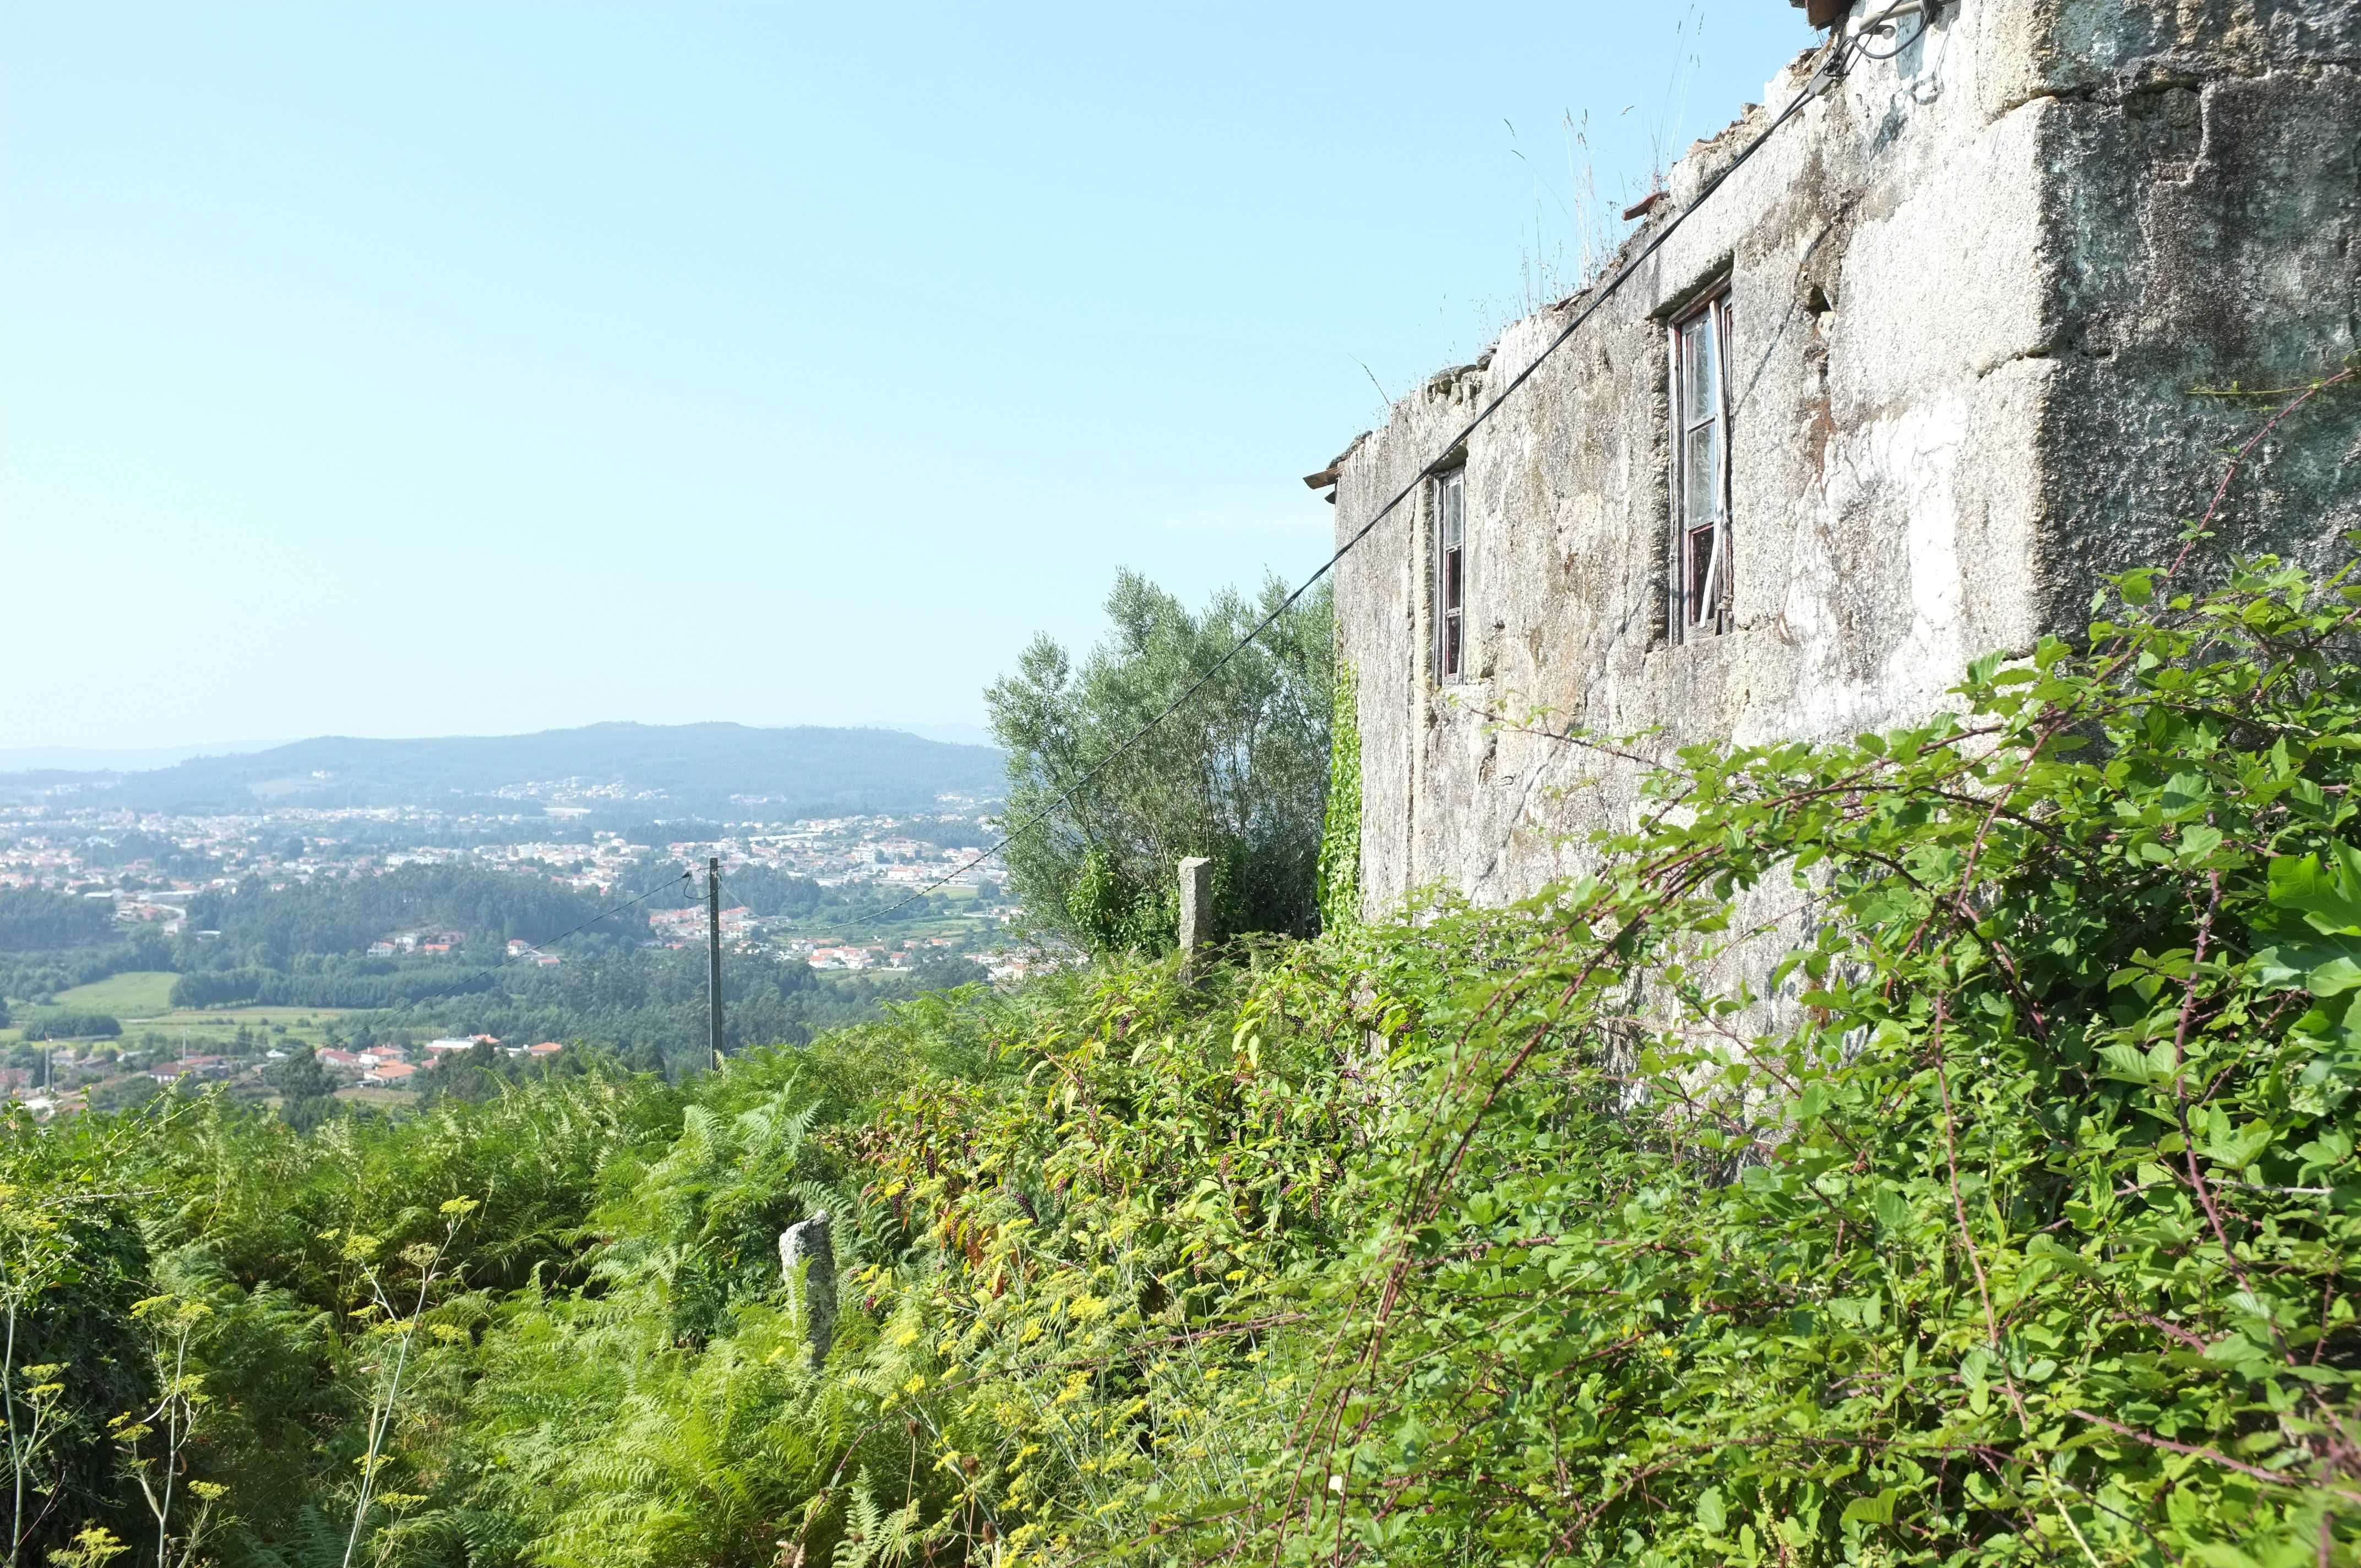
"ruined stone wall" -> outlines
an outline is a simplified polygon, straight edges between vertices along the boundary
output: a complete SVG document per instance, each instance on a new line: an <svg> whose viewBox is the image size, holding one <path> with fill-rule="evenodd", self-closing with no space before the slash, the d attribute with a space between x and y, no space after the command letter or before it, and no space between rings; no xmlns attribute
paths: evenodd
<svg viewBox="0 0 2361 1568"><path fill-rule="evenodd" d="M1444 686L1433 679L1428 499L1404 504L1339 566L1339 625L1361 681L1364 894L1373 912L1438 883L1493 902L1521 896L1581 865L1580 836L1629 808L1639 766L1531 733L1534 718L1613 734L1661 727L1660 745L1846 734L1925 714L1973 655L2081 624L2096 575L2157 557L2221 475L2220 447L2256 416L2190 388L2315 376L2355 348L2358 1L1966 0L1891 60L1867 60L1778 132L1468 444L1469 679ZM1722 275L1732 288L1734 630L1682 644L1666 637L1669 455L1666 320ZM1560 331L1580 298L1512 325L1480 363L1435 376L1341 463L1336 526L1346 540ZM2238 540L2309 549L2354 519L2350 411L2301 416L2227 510ZM1653 224L1686 203L1802 87L1807 57L1769 84L1765 102L1678 166Z"/></svg>
<svg viewBox="0 0 2361 1568"><path fill-rule="evenodd" d="M2078 625L2098 577L2125 565L2170 555L2183 524L2202 513L2234 451L2278 403L2191 396L2193 389L2299 385L2351 359L2361 306L2361 5L2318 0L2257 4L2130 4L2045 5L2025 93L2040 95L2054 341L2048 351L2050 417L2037 461L2045 480L2041 565L2048 623ZM2216 519L2222 551L2329 559L2342 532L2361 524L2361 410L2349 403L2312 406L2280 429Z"/></svg>

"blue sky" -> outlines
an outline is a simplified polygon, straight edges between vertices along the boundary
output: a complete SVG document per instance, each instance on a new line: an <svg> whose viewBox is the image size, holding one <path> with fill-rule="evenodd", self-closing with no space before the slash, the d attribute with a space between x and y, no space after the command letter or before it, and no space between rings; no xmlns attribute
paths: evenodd
<svg viewBox="0 0 2361 1568"><path fill-rule="evenodd" d="M1194 601L1224 584L1308 573L1325 554L1330 510L1300 483L1422 375L1476 354L1503 323L1556 291L1659 161L1727 121L1811 35L1779 0L1661 5L893 7L723 5L48 5L0 0L0 747L159 747L251 737L501 733L603 720L978 724L982 689L1038 630L1087 644L1115 570L1133 565Z"/></svg>

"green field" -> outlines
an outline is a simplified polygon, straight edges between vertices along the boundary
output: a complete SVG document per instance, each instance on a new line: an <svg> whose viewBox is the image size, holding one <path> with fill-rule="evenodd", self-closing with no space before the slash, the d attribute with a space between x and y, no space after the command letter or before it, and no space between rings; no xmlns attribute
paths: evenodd
<svg viewBox="0 0 2361 1568"><path fill-rule="evenodd" d="M0 1029L0 1046L23 1040L24 1024L57 1009L102 1012L116 1017L124 1024L123 1047L136 1048L152 1033L176 1047L185 1033L190 1050L212 1052L228 1048L241 1025L259 1035L271 1035L270 1045L324 1044L324 1025L339 1016L343 1009L254 1006L204 1010L170 1008L168 996L173 973L130 972L59 993L54 1003L41 1008L13 1003L16 1026ZM273 1025L284 1025L283 1032L272 1035Z"/></svg>
<svg viewBox="0 0 2361 1568"><path fill-rule="evenodd" d="M170 1011L169 993L178 976L170 971L129 971L58 993L53 1004L60 1008L108 1014L125 1021L157 1017Z"/></svg>
<svg viewBox="0 0 2361 1568"><path fill-rule="evenodd" d="M172 1010L134 1022L126 1017L125 1044L131 1044L152 1032L161 1034L169 1043L177 1045L185 1032L192 1050L214 1050L225 1047L241 1025L260 1034L269 1034L274 1025L286 1025L283 1035L273 1035L271 1044L324 1044L323 1025L339 1015L338 1010L319 1008L242 1007L214 1010Z"/></svg>

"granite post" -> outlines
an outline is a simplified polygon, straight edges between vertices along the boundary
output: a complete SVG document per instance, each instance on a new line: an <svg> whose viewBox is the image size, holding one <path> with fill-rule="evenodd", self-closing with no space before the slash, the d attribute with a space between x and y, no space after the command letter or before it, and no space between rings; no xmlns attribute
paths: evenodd
<svg viewBox="0 0 2361 1568"><path fill-rule="evenodd" d="M1178 867L1180 888L1179 918L1179 945L1185 958L1193 958L1196 950L1211 941L1213 933L1212 861L1202 856L1180 860Z"/></svg>
<svg viewBox="0 0 2361 1568"><path fill-rule="evenodd" d="M779 1248L783 1274L791 1297L803 1309L811 1365L817 1368L824 1360L832 1343L837 1313L837 1269L832 1249L829 1215L823 1211L786 1229L780 1236Z"/></svg>

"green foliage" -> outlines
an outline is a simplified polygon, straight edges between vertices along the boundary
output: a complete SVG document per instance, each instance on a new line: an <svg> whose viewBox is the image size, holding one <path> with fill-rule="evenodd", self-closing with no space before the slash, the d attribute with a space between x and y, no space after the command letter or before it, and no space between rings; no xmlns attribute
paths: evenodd
<svg viewBox="0 0 2361 1568"><path fill-rule="evenodd" d="M337 1113L338 1104L335 1097L335 1082L319 1062L315 1050L307 1045L264 1072L265 1080L280 1093L281 1118L297 1132L309 1132Z"/></svg>
<svg viewBox="0 0 2361 1568"><path fill-rule="evenodd" d="M101 981L127 970L165 970L175 961L171 944L156 929L145 927L133 931L126 941L15 958L0 955L0 992L29 1001L43 1001L60 992Z"/></svg>
<svg viewBox="0 0 2361 1568"><path fill-rule="evenodd" d="M1135 574L1121 575L1106 604L1113 634L1077 669L1064 649L1044 636L1025 652L1017 672L987 692L996 734L1008 751L1009 819L1047 818L1018 836L1005 853L1014 888L1029 911L1100 954L1164 948L1177 939L1177 862L1199 855L1214 861L1213 921L1217 935L1314 932L1332 678L1333 609L1326 587L1289 608L1283 585L1271 580L1256 601L1224 592L1199 616ZM1221 662L1264 617L1277 615L1269 631L1225 663ZM1118 748L1178 703L1173 714L1118 756Z"/></svg>
<svg viewBox="0 0 2361 1568"><path fill-rule="evenodd" d="M189 1482L223 1486L211 1550L237 1565L337 1560L358 1518L362 1555L390 1564L1059 1563L1099 1561L1675 1565L2309 1565L2361 1552L2361 1333L2354 1288L2361 1080L2361 674L2351 642L2361 591L2259 563L2202 598L2136 574L2090 642L1973 666L1951 714L1842 745L1689 749L1661 759L1631 829L1592 845L1593 875L1512 910L1437 903L1310 941L1237 942L1225 964L1118 959L1005 994L972 986L679 1086L603 1074L525 1082L402 1123L340 1116L307 1137L214 1095L137 1119L17 1134L18 1188L50 1203L104 1170L142 1294L207 1308L190 1321ZM815 1370L776 1260L780 1228L825 1207L845 1271L837 1345ZM152 1549L121 1494L56 1525L60 1547L88 1522Z"/></svg>
<svg viewBox="0 0 2361 1568"><path fill-rule="evenodd" d="M1319 865L1319 896L1323 929L1334 931L1357 924L1362 916L1361 850L1362 751L1357 704L1357 677L1352 664L1340 656L1335 660L1328 790Z"/></svg>
<svg viewBox="0 0 2361 1568"><path fill-rule="evenodd" d="M546 880L467 867L412 865L378 876L270 887L254 882L233 893L207 893L191 902L189 927L222 933L204 951L225 969L243 964L284 970L307 955L359 955L373 942L401 929L433 928L463 932L471 947L497 957L509 938L539 940L594 919L607 901ZM590 945L628 939L630 928L620 919L584 934Z"/></svg>
<svg viewBox="0 0 2361 1568"><path fill-rule="evenodd" d="M81 947L106 942L115 934L112 903L34 889L0 889L0 952L34 952Z"/></svg>
<svg viewBox="0 0 2361 1568"><path fill-rule="evenodd" d="M1315 1398L1249 1491L1265 1530L1301 1553L1342 1535L1382 1552L1645 1563L2290 1562L2351 1551L2361 1478L2350 1381L2361 1365L2347 1269L2361 1042L2348 1029L2351 806L2361 707L2349 636L2361 593L2261 563L2211 597L2156 602L2151 576L2127 578L2124 619L2094 627L2091 655L2048 641L2023 664L1981 660L1960 692L1966 713L1845 746L1684 751L1648 782L1652 810L1588 880L1509 925L1476 916L1488 968L1424 1017L1392 1065L1417 1077L1365 1175L1372 1219L1341 1265L1307 1288L1345 1353L1304 1350ZM1774 967L1758 961L1779 905L1801 906L1812 938ZM1281 1478L1304 1471L1325 1482L1289 1504Z"/></svg>
<svg viewBox="0 0 2361 1568"><path fill-rule="evenodd" d="M82 1038L118 1038L123 1032L120 1021L111 1014L72 1009L59 1008L45 1010L24 1020L24 1038L34 1041L62 1040Z"/></svg>
<svg viewBox="0 0 2361 1568"><path fill-rule="evenodd" d="M1066 929L1083 941L1091 951L1108 954L1150 951L1170 946L1178 938L1178 882L1169 878L1166 885L1148 884L1127 872L1111 855L1096 850L1085 850L1077 872L1065 894Z"/></svg>
<svg viewBox="0 0 2361 1568"><path fill-rule="evenodd" d="M0 1435L8 1475L0 1483L0 1533L10 1538L12 1556L37 1563L51 1549L66 1548L75 1529L94 1520L121 1525L129 1519L107 1423L152 1397L154 1373L135 1319L150 1260L130 1202L99 1180L118 1141L85 1134L42 1136L19 1116L0 1149Z"/></svg>
<svg viewBox="0 0 2361 1568"><path fill-rule="evenodd" d="M501 972L487 964L460 967L446 959L406 963L350 958L309 959L293 972L261 965L194 970L176 977L168 997L172 1007L195 1009L247 1005L313 1008L391 1009L450 995L490 993L501 985Z"/></svg>
<svg viewBox="0 0 2361 1568"><path fill-rule="evenodd" d="M2352 1382L2361 1365L2349 1273L2361 983L2361 857L2349 848L2361 699L2349 637L2361 592L2261 564L2207 598L2159 598L2141 576L2086 655L2051 641L2023 664L1978 663L1956 715L1845 746L1688 751L1663 760L1640 827L1601 845L1598 875L1507 914L1451 908L1291 954L1224 1009L1247 1060L1218 1073L1206 1019L1140 985L1040 1046L1029 1107L1005 1090L932 1099L906 1113L914 1232L933 1237L929 1431L972 1483L936 1526L973 1544L980 1514L1042 1559L1248 1557L1625 1563L2280 1563L2350 1560L2361 1493ZM1802 951L1779 957L1791 910L1811 934Z"/></svg>

